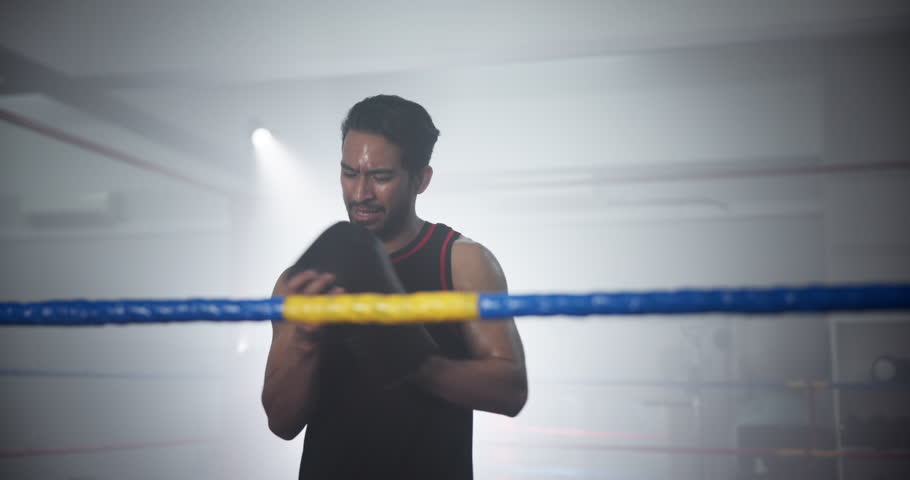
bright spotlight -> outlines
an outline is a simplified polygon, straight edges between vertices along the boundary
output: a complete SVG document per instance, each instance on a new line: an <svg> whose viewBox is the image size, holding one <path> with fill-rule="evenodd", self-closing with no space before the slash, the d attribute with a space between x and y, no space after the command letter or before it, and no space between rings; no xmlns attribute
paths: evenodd
<svg viewBox="0 0 910 480"><path fill-rule="evenodd" d="M251 138L253 145L260 148L264 146L269 144L274 138L270 131L268 129L259 127L255 129L252 134Z"/></svg>

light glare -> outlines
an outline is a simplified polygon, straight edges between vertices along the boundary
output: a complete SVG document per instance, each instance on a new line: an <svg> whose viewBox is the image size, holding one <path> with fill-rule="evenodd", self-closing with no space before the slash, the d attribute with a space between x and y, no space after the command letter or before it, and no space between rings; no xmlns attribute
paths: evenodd
<svg viewBox="0 0 910 480"><path fill-rule="evenodd" d="M269 130L261 127L254 130L251 137L253 145L260 148L268 144L273 140L273 136Z"/></svg>

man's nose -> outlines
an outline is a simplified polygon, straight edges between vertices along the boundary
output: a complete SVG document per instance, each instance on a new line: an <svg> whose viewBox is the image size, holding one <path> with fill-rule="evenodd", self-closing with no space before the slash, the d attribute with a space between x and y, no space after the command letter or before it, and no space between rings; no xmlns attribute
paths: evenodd
<svg viewBox="0 0 910 480"><path fill-rule="evenodd" d="M352 200L356 203L364 203L373 200L373 192L370 183L365 175L363 176L359 176L355 184Z"/></svg>

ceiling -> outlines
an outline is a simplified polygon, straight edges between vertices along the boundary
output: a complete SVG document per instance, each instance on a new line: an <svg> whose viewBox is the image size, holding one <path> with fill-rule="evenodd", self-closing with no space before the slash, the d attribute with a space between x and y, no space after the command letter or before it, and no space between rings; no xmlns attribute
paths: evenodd
<svg viewBox="0 0 910 480"><path fill-rule="evenodd" d="M81 175L86 183L108 166L91 167L92 161L71 165L77 150L115 160L145 172L134 183L148 182L148 172L178 183L219 192L243 192L250 167L247 130L259 120L294 131L301 149L335 148L340 107L385 85L414 92L433 82L457 97L507 66L511 76L535 71L533 65L549 63L551 73L575 69L580 79L600 59L625 59L756 43L820 38L900 29L910 17L910 3L904 1L780 0L745 3L716 0L656 1L608 0L592 1L464 1L460 2L348 1L326 2L306 1L29 1L5 1L0 6L0 106L7 122L3 125L4 163L27 149L33 154L13 173L34 181L68 161L67 180ZM56 145L64 135L76 138L64 153L41 150L42 137ZM293 123L294 116L327 117L325 128ZM1 182L2 191L15 193L23 182ZM512 88L523 88L510 78L504 81Z"/></svg>
<svg viewBox="0 0 910 480"><path fill-rule="evenodd" d="M171 82L241 83L435 68L467 64L498 63L578 56L594 56L644 50L850 32L876 28L910 14L910 5L901 0L768 0L760 2L731 2L727 0L622 0L409 2L405 1L240 1L234 0L182 1L24 1L4 1L0 17L0 44L60 74L104 86L127 85L146 86Z"/></svg>

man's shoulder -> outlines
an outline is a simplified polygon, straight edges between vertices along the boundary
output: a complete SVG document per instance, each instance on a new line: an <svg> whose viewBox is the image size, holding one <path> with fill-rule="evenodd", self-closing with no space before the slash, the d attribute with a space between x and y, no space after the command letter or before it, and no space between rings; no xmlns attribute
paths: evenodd
<svg viewBox="0 0 910 480"><path fill-rule="evenodd" d="M495 258L490 250L484 245L467 237L461 236L453 244L453 259L458 258L468 260L489 261Z"/></svg>
<svg viewBox="0 0 910 480"><path fill-rule="evenodd" d="M484 245L467 237L461 237L454 243L452 253L453 275L456 290L502 290L506 289L505 277L498 261L491 251Z"/></svg>
<svg viewBox="0 0 910 480"><path fill-rule="evenodd" d="M450 231L456 235L451 243L452 245L451 255L453 264L472 264L476 266L498 266L498 262L492 252L483 244L474 240L463 233L444 223L440 222L435 223L437 228L442 227Z"/></svg>

